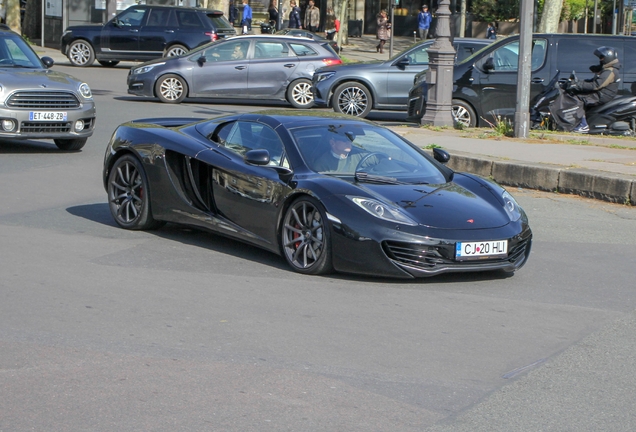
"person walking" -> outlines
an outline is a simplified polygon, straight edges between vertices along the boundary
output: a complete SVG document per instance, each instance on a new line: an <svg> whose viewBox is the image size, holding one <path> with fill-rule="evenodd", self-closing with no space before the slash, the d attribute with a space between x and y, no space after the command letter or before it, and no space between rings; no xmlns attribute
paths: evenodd
<svg viewBox="0 0 636 432"><path fill-rule="evenodd" d="M309 0L308 6L305 12L304 23L304 28L311 32L317 32L320 25L320 10L315 5L313 0Z"/></svg>
<svg viewBox="0 0 636 432"><path fill-rule="evenodd" d="M234 2L230 2L229 13L229 18L228 20L231 24L233 28L238 17L238 13L239 11Z"/></svg>
<svg viewBox="0 0 636 432"><path fill-rule="evenodd" d="M418 30L419 36L421 40L427 40L428 34L432 20L432 16L428 9L428 5L423 5L418 15Z"/></svg>
<svg viewBox="0 0 636 432"><path fill-rule="evenodd" d="M250 6L249 5L249 0L243 0L243 6L244 6L242 19L241 23L242 29L242 34L248 34L251 30L252 14L252 10Z"/></svg>
<svg viewBox="0 0 636 432"><path fill-rule="evenodd" d="M377 37L380 42L376 47L376 51L383 54L383 47L390 36L390 32L391 24L388 19L387 15L387 11L383 9L380 12L377 19Z"/></svg>
<svg viewBox="0 0 636 432"><path fill-rule="evenodd" d="M488 39L496 39L497 35L496 27L494 22L489 22L487 30L486 37Z"/></svg>
<svg viewBox="0 0 636 432"><path fill-rule="evenodd" d="M278 25L279 13L277 7L277 1L275 0L271 0L268 10L269 18L269 23L274 29L279 30Z"/></svg>
<svg viewBox="0 0 636 432"><path fill-rule="evenodd" d="M301 11L297 4L295 0L291 0L290 4L291 10L289 16L289 28L302 28L301 21Z"/></svg>
<svg viewBox="0 0 636 432"><path fill-rule="evenodd" d="M337 19L332 8L330 6L327 10L325 25L325 37L329 40L334 40L336 34L338 30L336 24Z"/></svg>

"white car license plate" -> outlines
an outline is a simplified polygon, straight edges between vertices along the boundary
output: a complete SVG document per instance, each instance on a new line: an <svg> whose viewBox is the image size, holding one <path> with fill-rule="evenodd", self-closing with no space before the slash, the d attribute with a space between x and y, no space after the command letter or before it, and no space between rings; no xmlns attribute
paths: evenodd
<svg viewBox="0 0 636 432"><path fill-rule="evenodd" d="M30 112L29 121L67 121L67 112Z"/></svg>
<svg viewBox="0 0 636 432"><path fill-rule="evenodd" d="M456 260L462 260L474 258L480 258L499 257L507 255L508 251L508 240L499 240L495 241L469 242L460 242L456 243Z"/></svg>

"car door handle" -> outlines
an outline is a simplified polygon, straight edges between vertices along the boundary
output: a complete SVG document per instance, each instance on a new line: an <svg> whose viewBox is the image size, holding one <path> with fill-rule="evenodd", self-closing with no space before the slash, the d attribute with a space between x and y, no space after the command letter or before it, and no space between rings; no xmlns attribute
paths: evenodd
<svg viewBox="0 0 636 432"><path fill-rule="evenodd" d="M534 78L530 81L534 84L537 84L545 82L543 78Z"/></svg>
<svg viewBox="0 0 636 432"><path fill-rule="evenodd" d="M239 70L243 70L247 68L247 66L236 66L235 69Z"/></svg>
<svg viewBox="0 0 636 432"><path fill-rule="evenodd" d="M295 67L297 65L293 64L285 64L284 67L289 68Z"/></svg>
<svg viewBox="0 0 636 432"><path fill-rule="evenodd" d="M164 32L169 33L174 33L174 30L167 29L169 30L164 30Z"/></svg>
<svg viewBox="0 0 636 432"><path fill-rule="evenodd" d="M135 33L139 32L139 30L137 29L131 29L128 31Z"/></svg>

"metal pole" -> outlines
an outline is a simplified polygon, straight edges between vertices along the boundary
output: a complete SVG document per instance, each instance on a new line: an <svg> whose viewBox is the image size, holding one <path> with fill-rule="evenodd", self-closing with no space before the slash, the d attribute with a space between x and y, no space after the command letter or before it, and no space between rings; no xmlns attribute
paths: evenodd
<svg viewBox="0 0 636 432"><path fill-rule="evenodd" d="M517 81L517 99L514 122L514 136L520 138L527 138L530 127L529 102L530 97L531 77L532 32L532 27L534 11L533 8L533 0L521 0L520 26L519 67Z"/></svg>
<svg viewBox="0 0 636 432"><path fill-rule="evenodd" d="M612 34L615 35L617 34L617 21L616 4L616 0L614 0L613 3L612 25Z"/></svg>
<svg viewBox="0 0 636 432"><path fill-rule="evenodd" d="M393 43L394 27L393 29L394 23L394 4L395 4L394 0L391 0L389 3L390 11L390 15L391 29L388 30L390 36L389 53L389 57L390 59L393 55Z"/></svg>
<svg viewBox="0 0 636 432"><path fill-rule="evenodd" d="M594 4L594 8L593 27L593 34L596 34L597 22L598 4L598 0L595 0Z"/></svg>

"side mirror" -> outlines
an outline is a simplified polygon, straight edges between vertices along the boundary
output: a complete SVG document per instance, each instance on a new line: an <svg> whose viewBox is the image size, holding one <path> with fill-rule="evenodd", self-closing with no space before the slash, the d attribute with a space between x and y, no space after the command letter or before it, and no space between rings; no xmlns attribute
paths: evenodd
<svg viewBox="0 0 636 432"><path fill-rule="evenodd" d="M54 61L51 57L45 56L41 58L41 59L47 69L52 67L54 65Z"/></svg>
<svg viewBox="0 0 636 432"><path fill-rule="evenodd" d="M494 60L492 57L488 57L484 62L482 66L483 70L487 72L495 69Z"/></svg>
<svg viewBox="0 0 636 432"><path fill-rule="evenodd" d="M446 164L450 159L450 154L446 151L439 148L433 148L433 153L434 159L443 164Z"/></svg>
<svg viewBox="0 0 636 432"><path fill-rule="evenodd" d="M244 159L245 163L252 165L263 166L269 164L270 160L270 156L268 151L264 149L253 149L255 150L250 150L244 155Z"/></svg>
<svg viewBox="0 0 636 432"><path fill-rule="evenodd" d="M402 57L396 64L395 62L396 66L404 68L405 67L409 65L410 65L410 61L409 57Z"/></svg>
<svg viewBox="0 0 636 432"><path fill-rule="evenodd" d="M201 55L201 56L197 58L197 63L200 65L198 66L203 66L203 64L207 62L207 58L203 55Z"/></svg>

